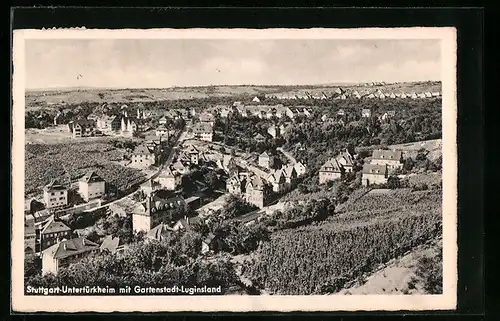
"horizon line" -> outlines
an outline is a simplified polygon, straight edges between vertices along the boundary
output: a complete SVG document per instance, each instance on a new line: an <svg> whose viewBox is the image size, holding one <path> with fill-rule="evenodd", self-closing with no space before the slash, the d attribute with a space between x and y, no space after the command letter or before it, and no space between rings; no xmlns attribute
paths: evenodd
<svg viewBox="0 0 500 321"><path fill-rule="evenodd" d="M25 91L43 91L66 90L128 90L133 89L137 90L154 89L192 88L195 87L197 88L212 87L297 87L318 86L355 85L353 86L374 83L383 83L386 85L396 84L413 83L436 82L443 82L440 80L413 80L411 81L394 81L390 82L386 81L374 81L352 82L347 81L343 82L342 81L336 82L317 84L296 84L292 85L280 84L221 84L199 85L190 85L176 86L176 85L160 87L126 87L84 86L51 87L41 88L25 88Z"/></svg>

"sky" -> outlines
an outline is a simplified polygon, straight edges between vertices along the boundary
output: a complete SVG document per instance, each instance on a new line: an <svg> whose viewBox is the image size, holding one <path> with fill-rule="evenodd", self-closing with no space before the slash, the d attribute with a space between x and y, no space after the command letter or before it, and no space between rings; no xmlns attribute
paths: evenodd
<svg viewBox="0 0 500 321"><path fill-rule="evenodd" d="M377 81L392 82L441 80L440 40L355 40L317 39L313 40L291 39L276 40L198 39L28 39L25 48L26 89L37 89L71 87L141 88L163 88L175 86L236 85L306 85L348 82L352 83Z"/></svg>

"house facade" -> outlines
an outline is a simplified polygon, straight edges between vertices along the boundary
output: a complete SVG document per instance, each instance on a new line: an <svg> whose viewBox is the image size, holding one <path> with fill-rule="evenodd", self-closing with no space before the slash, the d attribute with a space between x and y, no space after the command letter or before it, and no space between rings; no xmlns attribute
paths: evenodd
<svg viewBox="0 0 500 321"><path fill-rule="evenodd" d="M259 166L270 169L274 167L274 157L265 152L259 155L259 157L258 162Z"/></svg>
<svg viewBox="0 0 500 321"><path fill-rule="evenodd" d="M240 195L245 193L246 182L246 178L241 176L237 174L236 174L232 176L226 181L226 189L228 193L236 195Z"/></svg>
<svg viewBox="0 0 500 321"><path fill-rule="evenodd" d="M56 180L52 180L49 184L44 187L43 191L43 195L45 206L48 209L62 207L68 205L68 189Z"/></svg>
<svg viewBox="0 0 500 321"><path fill-rule="evenodd" d="M182 185L182 176L178 173L174 171L173 171L169 168L165 168L167 169L162 170L158 176L156 180L161 186L163 188L167 190L176 190L178 186Z"/></svg>
<svg viewBox="0 0 500 321"><path fill-rule="evenodd" d="M296 172L298 177L303 176L306 172L307 170L305 165L300 162L298 162L293 165L295 166L293 166Z"/></svg>
<svg viewBox="0 0 500 321"><path fill-rule="evenodd" d="M370 118L371 116L371 110L369 109L362 109L362 114L360 115L364 118Z"/></svg>
<svg viewBox="0 0 500 321"><path fill-rule="evenodd" d="M364 164L362 172L362 185L367 186L374 184L383 184L387 182L388 174L388 169L387 165Z"/></svg>
<svg viewBox="0 0 500 321"><path fill-rule="evenodd" d="M283 170L279 169L270 174L267 178L267 182L271 184L273 192L280 193L286 190L287 187L285 175L284 176Z"/></svg>
<svg viewBox="0 0 500 321"><path fill-rule="evenodd" d="M153 148L150 148L146 146L142 145L136 148L133 152L131 159L133 165L147 167L155 165L157 160L156 154Z"/></svg>
<svg viewBox="0 0 500 321"><path fill-rule="evenodd" d="M80 260L80 259L98 251L99 251L99 245L84 238L74 238L76 239L65 240L53 245L42 252L42 274L52 273L57 274L60 268L65 267Z"/></svg>
<svg viewBox="0 0 500 321"><path fill-rule="evenodd" d="M160 198L152 194L146 198L146 200L136 205L132 214L132 223L134 232L142 231L147 232L157 225L163 222L164 218L167 217L169 213L181 207L185 206L185 203L183 199L179 197L174 197L167 199Z"/></svg>
<svg viewBox="0 0 500 321"><path fill-rule="evenodd" d="M100 198L104 196L105 192L105 187L106 183L100 176L93 171L90 171L79 180L79 192L83 199L87 202L92 199Z"/></svg>
<svg viewBox="0 0 500 321"><path fill-rule="evenodd" d="M343 176L344 170L336 158L328 160L320 169L319 172L319 184L323 184L329 181L333 181L334 180L339 179Z"/></svg>
<svg viewBox="0 0 500 321"><path fill-rule="evenodd" d="M51 246L55 244L60 240L65 238L68 239L71 237L72 232L70 228L61 221L57 220L56 221L53 216L46 221L40 225L38 231L36 231L36 242L38 245L36 248L37 252L42 251Z"/></svg>
<svg viewBox="0 0 500 321"><path fill-rule="evenodd" d="M255 175L249 179L246 185L246 189L245 200L249 203L254 205L262 209L267 203L270 192L269 187L259 176Z"/></svg>
<svg viewBox="0 0 500 321"><path fill-rule="evenodd" d="M377 165L387 165L389 170L400 169L403 167L403 155L402 151L392 150L374 150L372 156L370 164Z"/></svg>
<svg viewBox="0 0 500 321"><path fill-rule="evenodd" d="M212 124L208 123L200 122L202 123L197 123L193 128L193 133L195 137L203 141L205 141L212 142L213 138L213 128Z"/></svg>

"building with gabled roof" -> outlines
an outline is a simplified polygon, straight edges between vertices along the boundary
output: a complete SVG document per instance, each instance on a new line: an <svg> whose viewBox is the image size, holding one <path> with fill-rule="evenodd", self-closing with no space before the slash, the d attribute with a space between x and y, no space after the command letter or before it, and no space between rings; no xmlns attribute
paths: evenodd
<svg viewBox="0 0 500 321"><path fill-rule="evenodd" d="M272 190L277 193L280 193L286 189L286 179L284 173L282 169L278 169L273 172L268 176L266 180L272 185Z"/></svg>
<svg viewBox="0 0 500 321"><path fill-rule="evenodd" d="M40 248L36 251L42 251L52 245L57 243L59 239L67 238L71 238L71 229L65 224L61 221L54 218L54 216L50 216L48 219L39 225L37 235L37 242Z"/></svg>
<svg viewBox="0 0 500 321"><path fill-rule="evenodd" d="M160 224L170 212L185 206L185 202L183 198L177 196L166 199L163 199L153 194L146 198L143 202L137 204L132 213L132 222L134 231L148 231L158 224Z"/></svg>
<svg viewBox="0 0 500 321"><path fill-rule="evenodd" d="M203 141L205 141L212 142L213 138L213 126L211 123L199 122L201 123L196 123L193 127L193 133L195 137Z"/></svg>
<svg viewBox="0 0 500 321"><path fill-rule="evenodd" d="M123 241L119 237L115 237L111 235L107 235L104 239L102 243L99 248L101 252L106 252L114 254L115 253L120 252L124 250L124 245Z"/></svg>
<svg viewBox="0 0 500 321"><path fill-rule="evenodd" d="M165 241L173 230L168 224L162 222L150 230L146 233L146 238L148 239L152 239L161 242L161 241Z"/></svg>
<svg viewBox="0 0 500 321"><path fill-rule="evenodd" d="M253 175L247 180L246 187L246 191L245 198L247 202L256 206L262 209L267 203L268 199L270 195L271 188L262 178L257 175Z"/></svg>
<svg viewBox="0 0 500 321"><path fill-rule="evenodd" d="M56 179L52 179L43 189L43 197L46 209L61 207L68 205L68 189L63 185Z"/></svg>
<svg viewBox="0 0 500 321"><path fill-rule="evenodd" d="M53 245L42 252L42 274L50 273L57 274L60 268L66 267L70 264L74 263L86 256L99 250L99 245L84 238L73 238L75 239L64 240Z"/></svg>
<svg viewBox="0 0 500 321"><path fill-rule="evenodd" d="M149 147L145 145L138 145L134 150L131 157L132 164L136 166L146 167L153 166L156 164L157 160L157 155L154 148Z"/></svg>
<svg viewBox="0 0 500 321"><path fill-rule="evenodd" d="M398 168L401 169L403 165L403 155L402 151L394 150L374 150L371 159L370 164L379 165L387 165L388 169L391 170Z"/></svg>
<svg viewBox="0 0 500 321"><path fill-rule="evenodd" d="M320 168L319 173L319 184L323 184L329 181L339 179L343 176L344 172L343 168L336 158L334 158L329 160Z"/></svg>
<svg viewBox="0 0 500 321"><path fill-rule="evenodd" d="M226 189L228 193L236 195L240 195L245 193L246 183L246 178L237 174L233 174L226 182Z"/></svg>
<svg viewBox="0 0 500 321"><path fill-rule="evenodd" d="M296 172L298 177L303 176L306 172L307 171L306 167L303 163L299 162L298 162L294 164L293 167L294 168Z"/></svg>
<svg viewBox="0 0 500 321"><path fill-rule="evenodd" d="M362 111L361 116L365 118L370 118L371 116L371 110L367 108L366 109L362 109Z"/></svg>
<svg viewBox="0 0 500 321"><path fill-rule="evenodd" d="M178 186L182 185L182 175L177 172L178 171L173 171L168 167L162 170L159 174L157 178L158 183L162 186L161 187L167 190L176 190Z"/></svg>
<svg viewBox="0 0 500 321"><path fill-rule="evenodd" d="M298 175L296 170L294 166L290 165L284 166L283 164L282 169L282 170L286 180L286 183L290 186L294 184L295 184L295 180L297 179Z"/></svg>
<svg viewBox="0 0 500 321"><path fill-rule="evenodd" d="M89 171L83 177L79 179L79 193L86 202L93 199L100 198L105 195L105 188L106 182L94 171Z"/></svg>
<svg viewBox="0 0 500 321"><path fill-rule="evenodd" d="M388 174L388 170L387 165L365 164L364 163L362 173L362 185L367 186L374 184L384 184L387 182Z"/></svg>
<svg viewBox="0 0 500 321"><path fill-rule="evenodd" d="M344 170L346 172L352 172L353 170L354 163L354 159L352 155L346 149L346 151L342 153L338 156L336 158L337 161Z"/></svg>
<svg viewBox="0 0 500 321"><path fill-rule="evenodd" d="M259 166L270 169L274 167L274 157L270 155L266 152L264 151L263 153L259 155L259 157L258 162Z"/></svg>

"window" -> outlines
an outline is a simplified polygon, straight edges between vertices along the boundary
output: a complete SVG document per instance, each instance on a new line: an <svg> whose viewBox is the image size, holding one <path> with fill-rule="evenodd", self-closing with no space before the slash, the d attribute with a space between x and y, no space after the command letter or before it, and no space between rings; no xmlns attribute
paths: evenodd
<svg viewBox="0 0 500 321"><path fill-rule="evenodd" d="M62 195L65 193L62 191L59 193Z"/></svg>
<svg viewBox="0 0 500 321"><path fill-rule="evenodd" d="M59 200L63 200L64 198L65 197L60 197Z"/></svg>
<svg viewBox="0 0 500 321"><path fill-rule="evenodd" d="M52 191L51 196L54 196L56 194L53 192Z"/></svg>

